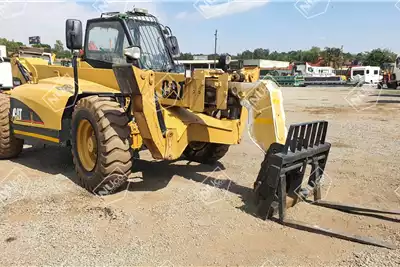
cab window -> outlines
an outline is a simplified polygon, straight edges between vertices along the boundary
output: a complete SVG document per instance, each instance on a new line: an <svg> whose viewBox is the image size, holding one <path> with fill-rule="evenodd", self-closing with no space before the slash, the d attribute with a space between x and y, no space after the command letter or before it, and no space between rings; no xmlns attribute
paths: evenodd
<svg viewBox="0 0 400 267"><path fill-rule="evenodd" d="M366 74L365 73L364 70L354 70L353 72L353 76L360 75L362 76Z"/></svg>
<svg viewBox="0 0 400 267"><path fill-rule="evenodd" d="M85 57L90 60L95 60L104 62L109 63L122 63L126 62L123 52L124 47L128 46L128 42L125 33L121 24L119 21L104 21L100 22L95 22L90 24L87 32L88 36L85 54Z"/></svg>

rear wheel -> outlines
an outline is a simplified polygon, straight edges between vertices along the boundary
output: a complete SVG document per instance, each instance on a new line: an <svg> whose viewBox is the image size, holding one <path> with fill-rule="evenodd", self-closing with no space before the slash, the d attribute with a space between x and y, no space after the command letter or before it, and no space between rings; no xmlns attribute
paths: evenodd
<svg viewBox="0 0 400 267"><path fill-rule="evenodd" d="M15 137L11 129L10 116L10 98L8 95L0 93L0 159L6 159L13 158L19 155L23 149L23 145L24 141Z"/></svg>
<svg viewBox="0 0 400 267"><path fill-rule="evenodd" d="M198 142L191 142L187 147L183 153L188 160L205 164L213 164L225 156L229 149L229 145L212 143Z"/></svg>
<svg viewBox="0 0 400 267"><path fill-rule="evenodd" d="M118 103L109 98L95 96L91 96L82 99L78 102L72 117L72 151L75 168L81 184L85 188L93 193L110 194L115 192L119 187L125 183L131 172L133 153L131 146L130 129L127 115Z"/></svg>

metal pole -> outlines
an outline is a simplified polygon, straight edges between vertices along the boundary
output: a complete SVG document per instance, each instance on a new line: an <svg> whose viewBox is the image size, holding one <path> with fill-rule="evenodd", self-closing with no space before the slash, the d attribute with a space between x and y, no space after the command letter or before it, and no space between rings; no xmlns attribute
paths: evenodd
<svg viewBox="0 0 400 267"><path fill-rule="evenodd" d="M341 60L340 64L340 68L342 68L344 63L343 47L343 46L342 44L341 49L340 62Z"/></svg>
<svg viewBox="0 0 400 267"><path fill-rule="evenodd" d="M217 46L217 41L218 37L217 36L218 32L216 29L215 34L215 42L214 57L214 69L216 69L216 62Z"/></svg>

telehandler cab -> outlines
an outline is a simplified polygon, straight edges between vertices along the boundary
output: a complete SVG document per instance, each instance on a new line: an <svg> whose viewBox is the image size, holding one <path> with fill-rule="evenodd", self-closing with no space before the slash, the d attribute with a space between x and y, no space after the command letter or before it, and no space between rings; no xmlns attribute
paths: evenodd
<svg viewBox="0 0 400 267"><path fill-rule="evenodd" d="M92 192L97 192L110 184L115 189L126 181L130 175L135 152L147 148L154 159L165 160L179 159L183 154L188 160L208 164L216 162L227 153L230 145L240 144L247 120L250 135L266 155L254 186L259 217L270 218L277 212L282 223L289 224L285 217L286 209L297 202L304 192L303 181L307 164L312 166L311 175L306 183L313 186L312 192L318 204L321 197L320 181L322 177L331 145L326 140L328 121L319 121L291 125L287 132L281 92L273 81L260 81L256 73L243 69L236 72L225 72L221 70L209 70L199 69L183 73L172 60L180 53L177 39L168 27L161 25L155 17L143 9L136 9L132 12L121 13L115 12L102 14L100 18L88 20L84 41L81 21L71 19L66 21L66 46L73 51L72 67L40 64L34 59L26 58L24 68L15 70L12 76L24 76L23 84L0 93L0 159L16 158L21 152L24 143L34 139L42 142L71 147L75 169L83 187ZM84 50L79 59L76 50ZM359 242L367 242L363 239L354 239ZM225 58L221 58L220 63L224 63Z"/></svg>

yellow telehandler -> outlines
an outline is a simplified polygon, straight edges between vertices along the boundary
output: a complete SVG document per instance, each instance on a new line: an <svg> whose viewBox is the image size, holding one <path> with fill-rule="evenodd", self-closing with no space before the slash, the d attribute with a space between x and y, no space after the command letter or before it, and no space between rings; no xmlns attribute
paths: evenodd
<svg viewBox="0 0 400 267"><path fill-rule="evenodd" d="M270 218L278 212L281 223L289 223L285 218L286 208L296 204L301 197L313 194L318 204L321 197L320 181L324 171L330 148L326 138L328 122L320 121L291 125L287 131L281 91L273 81L258 81L258 73L243 69L232 73L223 71L229 62L228 57L220 57L221 70L181 70L172 60L180 53L178 43L170 28L161 25L155 17L141 8L131 12L121 13L117 12L103 13L101 17L87 21L85 39L83 35L81 21L72 19L66 20L66 46L73 52L72 67L43 64L26 57L24 67L14 69L14 77L23 75L23 84L9 90L3 90L0 95L0 159L16 158L21 152L24 143L31 140L71 147L76 172L83 187L92 192L114 191L126 181L131 173L135 153L143 149L148 149L154 159L173 160L185 156L188 160L212 165L227 153L230 145L240 144L247 121L251 136L266 155L259 174L254 184L254 192L260 218ZM303 180L308 164L313 168L306 184L313 186L311 192L305 192Z"/></svg>

